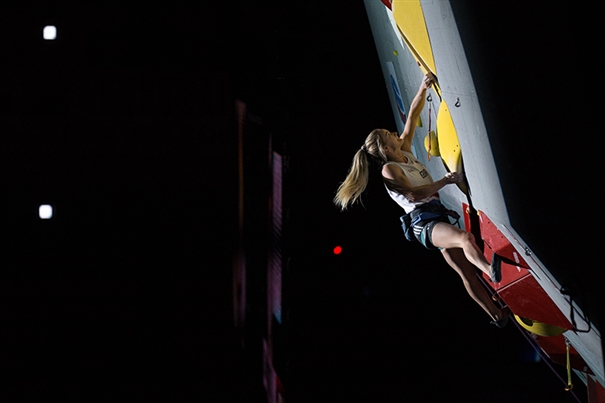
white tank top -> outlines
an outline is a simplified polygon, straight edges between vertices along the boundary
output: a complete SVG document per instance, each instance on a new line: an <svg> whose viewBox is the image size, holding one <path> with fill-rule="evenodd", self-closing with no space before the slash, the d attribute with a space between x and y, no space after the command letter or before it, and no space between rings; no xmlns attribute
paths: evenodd
<svg viewBox="0 0 605 403"><path fill-rule="evenodd" d="M401 168L404 174L410 182L413 187L425 185L433 183L433 180L427 168L409 152L403 151L403 153L408 159L408 163L398 162L387 162L385 165L393 164ZM417 206L428 202L435 199L439 199L438 193L418 201L412 202L396 191L388 188L385 183L387 191L392 199L404 209L406 213L410 212Z"/></svg>

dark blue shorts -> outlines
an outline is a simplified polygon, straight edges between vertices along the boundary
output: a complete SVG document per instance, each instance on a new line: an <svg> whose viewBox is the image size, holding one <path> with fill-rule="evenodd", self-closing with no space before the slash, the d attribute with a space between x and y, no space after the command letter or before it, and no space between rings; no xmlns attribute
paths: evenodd
<svg viewBox="0 0 605 403"><path fill-rule="evenodd" d="M435 225L440 222L451 224L447 216L441 218L437 218L433 220L429 220L421 221L415 224L413 228L414 234L418 241L429 250L441 249L442 248L435 247L432 243L432 232Z"/></svg>

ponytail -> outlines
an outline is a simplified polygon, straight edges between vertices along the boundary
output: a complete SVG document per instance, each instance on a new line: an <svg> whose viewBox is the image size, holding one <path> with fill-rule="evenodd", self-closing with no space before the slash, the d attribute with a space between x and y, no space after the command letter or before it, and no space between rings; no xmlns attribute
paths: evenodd
<svg viewBox="0 0 605 403"><path fill-rule="evenodd" d="M374 162L380 165L384 164L387 160L386 156L381 148L381 140L380 135L381 129L375 129L368 135L362 148L356 152L349 172L344 182L340 185L334 198L334 202L342 211L346 210L349 206L357 201L366 189L369 177L370 163Z"/></svg>
<svg viewBox="0 0 605 403"><path fill-rule="evenodd" d="M345 180L340 185L334 198L334 202L342 211L346 210L349 205L356 202L367 187L369 174L369 163L365 151L361 150L358 150L355 155L349 172Z"/></svg>

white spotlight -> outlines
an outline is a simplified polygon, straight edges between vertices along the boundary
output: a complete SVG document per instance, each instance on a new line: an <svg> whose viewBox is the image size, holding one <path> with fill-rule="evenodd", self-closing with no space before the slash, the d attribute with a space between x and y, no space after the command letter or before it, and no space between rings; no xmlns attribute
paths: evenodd
<svg viewBox="0 0 605 403"><path fill-rule="evenodd" d="M43 30L43 38L46 40L52 40L56 39L57 34L57 30L55 26L45 26Z"/></svg>
<svg viewBox="0 0 605 403"><path fill-rule="evenodd" d="M42 219L49 219L51 218L53 214L53 210L51 205L47 205L45 204L39 206L39 217Z"/></svg>

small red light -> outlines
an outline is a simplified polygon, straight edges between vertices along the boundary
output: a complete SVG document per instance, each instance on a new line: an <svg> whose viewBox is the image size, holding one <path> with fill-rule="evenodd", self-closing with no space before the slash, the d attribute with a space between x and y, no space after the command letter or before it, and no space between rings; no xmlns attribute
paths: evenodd
<svg viewBox="0 0 605 403"><path fill-rule="evenodd" d="M334 254L337 255L341 253L342 252L342 248L340 246L336 246L333 251Z"/></svg>

